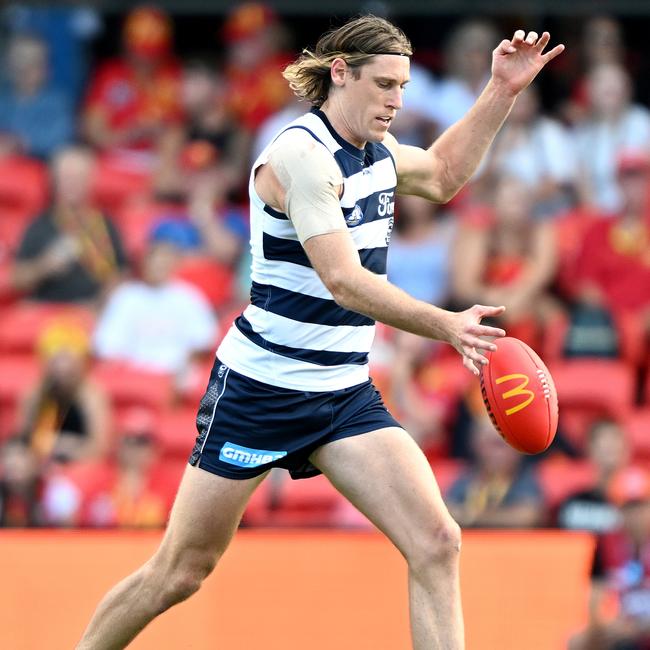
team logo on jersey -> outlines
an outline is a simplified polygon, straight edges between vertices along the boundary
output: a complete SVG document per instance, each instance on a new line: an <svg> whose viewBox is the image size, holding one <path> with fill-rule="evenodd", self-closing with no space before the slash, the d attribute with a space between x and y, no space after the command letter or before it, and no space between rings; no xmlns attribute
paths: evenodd
<svg viewBox="0 0 650 650"><path fill-rule="evenodd" d="M225 442L220 452L219 459L224 462L241 467L250 468L256 467L270 463L287 455L287 451L275 451L255 449L241 446L231 442Z"/></svg>
<svg viewBox="0 0 650 650"><path fill-rule="evenodd" d="M345 217L346 222L348 226L355 226L359 224L362 220L364 216L363 212L361 208L358 204L355 204L354 208L350 214Z"/></svg>
<svg viewBox="0 0 650 650"><path fill-rule="evenodd" d="M394 214L394 192L393 191L389 192L383 192L379 194L378 200L379 204L378 209L378 215L381 217Z"/></svg>

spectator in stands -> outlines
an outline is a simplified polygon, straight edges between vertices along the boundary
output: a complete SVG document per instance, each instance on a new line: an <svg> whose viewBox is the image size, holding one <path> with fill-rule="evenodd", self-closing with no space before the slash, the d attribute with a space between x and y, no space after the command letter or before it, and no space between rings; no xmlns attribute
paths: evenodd
<svg viewBox="0 0 650 650"><path fill-rule="evenodd" d="M486 210L473 209L465 215L458 234L452 262L452 280L455 297L460 304L483 302L506 305L507 310L502 318L510 335L521 338L536 348L542 323L556 314L556 308L548 292L555 268L555 241L551 223L547 220L536 220L532 213L534 207L529 189L525 184L513 177L502 177L494 190L493 206Z"/></svg>
<svg viewBox="0 0 650 650"><path fill-rule="evenodd" d="M541 113L537 88L533 84L520 94L506 122L496 138L489 152L481 178L482 183L492 187L503 175L515 177L526 184L532 200L536 217L551 216L567 209L573 204L577 167L570 136L561 124Z"/></svg>
<svg viewBox="0 0 650 650"><path fill-rule="evenodd" d="M145 5L132 10L125 20L123 32L123 56L107 61L99 67L91 79L82 115L82 130L88 142L101 151L115 153L113 163L118 167L147 169L154 172L156 187L162 191L174 182L174 163L182 143L182 123L184 118L181 101L181 68L172 53L172 22L162 10Z"/></svg>
<svg viewBox="0 0 650 650"><path fill-rule="evenodd" d="M411 196L400 196L397 201L395 226L388 254L387 268L390 281L417 299L441 306L448 302L450 290L449 267L456 229L454 221L448 213L441 212L436 205L419 197Z"/></svg>
<svg viewBox="0 0 650 650"><path fill-rule="evenodd" d="M7 50L6 66L7 78L1 89L0 96L0 153L22 153L40 158L47 159L60 148L70 142L74 134L74 118L72 104L63 92L49 84L48 53L46 44L37 37L26 35L17 35L12 37Z"/></svg>
<svg viewBox="0 0 650 650"><path fill-rule="evenodd" d="M0 527L20 527L37 526L42 523L40 503L41 483L39 472L39 465L34 454L25 441L18 438L14 438L5 442L0 449Z"/></svg>
<svg viewBox="0 0 650 650"><path fill-rule="evenodd" d="M544 510L541 489L531 469L522 465L522 456L503 441L486 415L472 423L471 442L474 459L473 465L454 482L444 497L452 515L462 527L491 527L516 528L537 526L543 522Z"/></svg>
<svg viewBox="0 0 650 650"><path fill-rule="evenodd" d="M610 16L602 15L597 15L585 20L579 48L569 48L569 55L564 64L564 72L572 73L564 90L569 93L569 98L559 110L566 122L572 125L580 124L587 117L589 108L588 72L603 64L626 65L625 36L620 21Z"/></svg>
<svg viewBox="0 0 650 650"><path fill-rule="evenodd" d="M441 132L464 116L483 89L489 78L491 54L498 37L492 25L481 20L471 20L462 23L454 30L448 41L445 54L447 75L439 82L435 96L431 102L433 111Z"/></svg>
<svg viewBox="0 0 650 650"><path fill-rule="evenodd" d="M43 374L39 382L28 394L22 407L19 429L20 434L40 461L53 461L63 463L100 456L105 450L110 421L108 401L103 391L88 378L90 343L87 332L72 321L55 321L44 330L38 342L38 349L44 364Z"/></svg>
<svg viewBox="0 0 650 650"><path fill-rule="evenodd" d="M629 463L630 453L624 430L617 422L609 420L598 420L591 426L587 439L587 457L593 466L595 474L592 486L568 497L558 508L557 521L559 527L572 530L584 530L600 534L610 531L619 525L619 513L616 505L611 502L609 496L609 488L613 477Z"/></svg>
<svg viewBox="0 0 650 650"><path fill-rule="evenodd" d="M27 33L40 37L46 44L49 51L49 67L52 84L65 94L72 105L76 105L81 96L89 67L89 45L103 27L103 17L98 9L88 4L74 3L5 3L2 15L3 26L7 27L11 34L22 34Z"/></svg>
<svg viewBox="0 0 650 650"><path fill-rule="evenodd" d="M111 222L94 207L91 192L94 169L94 155L88 150L75 146L62 150L54 157L51 170L54 189L54 200L51 210L29 225L18 248L12 279L13 287L35 300L59 302L96 301L117 282L126 265L126 261L119 235Z"/></svg>
<svg viewBox="0 0 650 650"><path fill-rule="evenodd" d="M287 35L277 16L269 6L260 2L246 2L235 7L228 16L223 27L223 37L227 44L226 61L227 93L234 116L248 132L254 133L267 118L290 102L291 92L281 73L284 68L294 58L287 52Z"/></svg>
<svg viewBox="0 0 650 650"><path fill-rule="evenodd" d="M592 589L589 606L589 620L587 628L572 639L569 645L570 650L635 650L650 647L650 477L646 471L639 468L628 468L617 475L612 481L610 489L611 498L620 508L621 526L599 538L592 570ZM616 600L617 612L613 617L604 611L607 598Z"/></svg>
<svg viewBox="0 0 650 650"><path fill-rule="evenodd" d="M616 182L616 162L624 150L650 150L650 110L632 102L633 89L629 75L622 65L610 63L598 65L589 72L587 88L589 100L589 113L587 119L576 128L576 148L580 173L579 180L579 191L582 204L593 206L603 212L615 212L621 208L622 197Z"/></svg>
<svg viewBox="0 0 650 650"><path fill-rule="evenodd" d="M650 331L650 207L648 203L648 189L650 181L650 153L644 150L630 150L621 152L616 162L617 178L622 200L622 207L615 217L596 221L586 233L578 261L575 280L577 303L606 311L616 319L624 318L629 315L641 320L647 331Z"/></svg>
<svg viewBox="0 0 650 650"><path fill-rule="evenodd" d="M436 93L438 89L437 82L429 70L424 66L412 60L410 64L408 89L403 96L403 105L391 123L391 133L397 138L400 143L427 148L436 137L439 132Z"/></svg>
<svg viewBox="0 0 650 650"><path fill-rule="evenodd" d="M239 126L229 106L227 84L222 72L213 68L200 60L193 60L184 67L182 85L182 99L183 109L186 115L186 133L184 150L181 156L182 161L196 169L204 168L218 164L222 172L219 182L221 192L226 196L239 187L245 175L249 137Z"/></svg>
<svg viewBox="0 0 650 650"><path fill-rule="evenodd" d="M209 304L199 291L186 283L173 280L172 275L180 259L181 252L176 239L178 233L173 229L161 227L153 230L148 250L143 261L141 279L126 282L114 291L100 317L95 331L94 348L97 355L101 358L128 362L153 371L182 374L186 372L194 356L212 349L215 341L217 322Z"/></svg>
<svg viewBox="0 0 650 650"><path fill-rule="evenodd" d="M51 525L72 525L84 527L97 527L162 528L166 523L180 476L175 472L160 462L160 443L157 437L155 419L152 413L143 408L134 408L126 413L118 432L114 454L97 462L71 466L64 471L52 475L46 483L43 500L45 520Z"/></svg>

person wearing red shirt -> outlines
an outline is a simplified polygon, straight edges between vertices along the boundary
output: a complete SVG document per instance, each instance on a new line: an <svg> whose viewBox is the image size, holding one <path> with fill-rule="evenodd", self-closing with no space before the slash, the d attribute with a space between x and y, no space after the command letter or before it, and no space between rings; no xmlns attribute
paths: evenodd
<svg viewBox="0 0 650 650"><path fill-rule="evenodd" d="M172 54L172 25L169 17L158 9L144 6L133 9L126 19L123 31L124 52L121 57L109 60L100 66L91 80L82 115L82 131L88 143L111 156L106 161L110 168L131 169L146 173L155 171L155 187L163 190L167 183L173 185L175 163L182 141L182 125L184 117L181 101L181 66Z"/></svg>
<svg viewBox="0 0 650 650"><path fill-rule="evenodd" d="M641 318L647 330L650 325L650 211L648 207L648 190L650 179L650 154L644 151L627 151L619 157L617 165L617 176L624 202L622 210L615 216L597 220L586 233L578 261L577 278L577 297L580 302L606 309L617 319L630 315Z"/></svg>
<svg viewBox="0 0 650 650"><path fill-rule="evenodd" d="M246 3L237 7L228 17L223 28L223 36L227 44L227 68L228 94L230 107L236 117L248 131L254 131L270 116L285 106L291 98L291 93L282 75L282 71L294 58L288 53L283 51L283 36L281 27L275 14L268 6L260 3Z"/></svg>

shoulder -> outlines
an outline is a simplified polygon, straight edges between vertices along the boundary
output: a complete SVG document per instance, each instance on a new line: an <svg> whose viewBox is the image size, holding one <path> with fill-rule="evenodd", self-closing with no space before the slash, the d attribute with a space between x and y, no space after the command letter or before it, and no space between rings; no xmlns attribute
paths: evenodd
<svg viewBox="0 0 650 650"><path fill-rule="evenodd" d="M390 152L394 159L397 159L399 144L396 138L390 133L386 133L385 137L381 144Z"/></svg>
<svg viewBox="0 0 650 650"><path fill-rule="evenodd" d="M269 161L284 188L296 181L309 184L313 182L341 184L343 180L341 171L333 155L324 145L303 128L291 128L281 133L269 149Z"/></svg>

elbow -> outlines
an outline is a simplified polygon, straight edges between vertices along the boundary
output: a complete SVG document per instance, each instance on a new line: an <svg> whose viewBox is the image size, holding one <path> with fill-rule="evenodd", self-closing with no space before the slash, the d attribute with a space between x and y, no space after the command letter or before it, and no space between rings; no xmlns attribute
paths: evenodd
<svg viewBox="0 0 650 650"><path fill-rule="evenodd" d="M354 289L354 280L348 275L340 271L334 271L329 274L327 278L323 278L323 282L335 301L341 308L353 310L356 303L354 299L355 294Z"/></svg>

